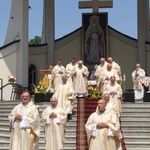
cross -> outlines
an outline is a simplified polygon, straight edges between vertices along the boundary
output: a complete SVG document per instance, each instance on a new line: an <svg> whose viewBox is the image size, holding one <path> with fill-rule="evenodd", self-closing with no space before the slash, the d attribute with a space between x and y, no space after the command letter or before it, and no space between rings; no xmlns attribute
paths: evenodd
<svg viewBox="0 0 150 150"><path fill-rule="evenodd" d="M89 1L79 1L79 8L92 8L93 10L93 12L99 12L99 8L112 8L113 6L113 0L91 0Z"/></svg>

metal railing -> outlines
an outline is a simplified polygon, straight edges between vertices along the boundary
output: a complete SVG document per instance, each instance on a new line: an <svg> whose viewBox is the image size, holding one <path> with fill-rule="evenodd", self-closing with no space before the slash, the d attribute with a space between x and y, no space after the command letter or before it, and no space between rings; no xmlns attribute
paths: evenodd
<svg viewBox="0 0 150 150"><path fill-rule="evenodd" d="M3 98L3 87L2 89L3 85L3 80L4 79L0 78L0 83L1 81L0 85L1 95L1 101Z"/></svg>
<svg viewBox="0 0 150 150"><path fill-rule="evenodd" d="M24 88L23 86L15 83L8 83L4 85L3 84L3 79L0 78L0 83L1 81L0 85L1 95L0 99L2 102L3 98L3 89L8 86L11 85L12 86L11 97L10 95L10 100L19 100L20 98L21 93L23 92Z"/></svg>

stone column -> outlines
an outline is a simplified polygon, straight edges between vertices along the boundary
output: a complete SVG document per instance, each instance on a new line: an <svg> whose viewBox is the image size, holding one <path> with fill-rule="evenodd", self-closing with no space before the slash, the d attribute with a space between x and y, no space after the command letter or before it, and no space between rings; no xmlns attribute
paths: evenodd
<svg viewBox="0 0 150 150"><path fill-rule="evenodd" d="M145 44L146 40L146 25L147 25L146 21L147 23L146 18L147 20L146 15L146 1L148 0L138 0L137 3L137 13L138 21L137 26L138 24L138 54L137 59L138 57L137 62L139 62L140 63L142 68L145 69L146 69L146 51L145 47L146 48Z"/></svg>
<svg viewBox="0 0 150 150"><path fill-rule="evenodd" d="M29 4L28 0L12 0L11 10L10 15L9 22L7 30L7 32L4 44L7 44L16 40L20 40L19 47L16 47L16 55L17 53L16 59L17 57L16 64L16 75L17 83L22 85L26 87L28 86L28 8Z"/></svg>
<svg viewBox="0 0 150 150"><path fill-rule="evenodd" d="M53 65L55 60L54 59L54 51L55 49L54 44L55 34L55 30L54 26L55 22L54 16L55 18L54 7L54 0L44 0L43 17L43 24L42 37L41 42L43 43L47 43L47 61L46 59L47 66L52 65Z"/></svg>

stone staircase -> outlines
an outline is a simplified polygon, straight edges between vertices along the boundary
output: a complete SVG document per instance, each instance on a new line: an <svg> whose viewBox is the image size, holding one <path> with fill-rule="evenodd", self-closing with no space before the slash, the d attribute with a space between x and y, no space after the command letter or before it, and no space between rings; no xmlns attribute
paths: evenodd
<svg viewBox="0 0 150 150"><path fill-rule="evenodd" d="M1 101L0 104L0 150L9 150L9 142L10 138L9 125L8 116L11 111L17 104L21 102L22 101ZM77 104L75 100L74 108L73 111L72 120L67 121L66 128L66 143L64 149L65 150L76 150L76 110ZM43 128L42 119L41 120L41 132L39 146L39 150L45 150L45 141ZM49 102L44 102L42 103L37 103L38 106L39 104L40 110L40 117L41 119L41 114L44 109L49 105Z"/></svg>
<svg viewBox="0 0 150 150"><path fill-rule="evenodd" d="M150 150L150 103L132 103L124 102L123 104L122 102L123 111L122 118L121 116L122 129L125 140L127 150ZM21 101L0 101L0 150L9 150L9 141L10 135L9 128L8 115L12 109L12 108L16 106ZM72 120L68 121L66 127L66 143L64 149L65 150L76 150L76 122L77 114L76 116L77 106L77 102L75 101L74 109L72 117ZM45 144L43 128L42 123L42 119L41 122L41 135L39 145L39 150L45 150ZM44 102L42 103L38 103L36 104L40 106L40 115L41 117L41 113L49 104L48 102Z"/></svg>
<svg viewBox="0 0 150 150"><path fill-rule="evenodd" d="M121 117L121 119L122 129L125 140L127 150L150 150L150 103L145 103L147 102L141 103L131 103L126 102L122 103L123 113Z"/></svg>

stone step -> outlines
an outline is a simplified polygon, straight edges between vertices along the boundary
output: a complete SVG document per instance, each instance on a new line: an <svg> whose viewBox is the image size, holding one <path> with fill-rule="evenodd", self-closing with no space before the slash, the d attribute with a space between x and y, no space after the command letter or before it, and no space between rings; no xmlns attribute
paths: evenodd
<svg viewBox="0 0 150 150"><path fill-rule="evenodd" d="M150 108L150 103L144 103L136 105L138 104L136 103L131 105L130 103L130 105L126 105L122 103L122 108L124 109L128 108L126 109L131 108L132 109L137 108L142 109L146 108Z"/></svg>
<svg viewBox="0 0 150 150"><path fill-rule="evenodd" d="M150 145L150 136L144 136L140 135L142 136L124 136L126 142L142 142L140 141L145 142L149 142Z"/></svg>
<svg viewBox="0 0 150 150"><path fill-rule="evenodd" d="M0 105L0 124L0 150L8 150L10 134L9 127L9 123L8 116L11 111L17 104L17 103L13 103L13 105L9 102L7 102L6 105ZM64 149L65 150L75 150L76 148L76 119L77 113L76 115L77 110L77 106L75 103L74 105L72 117L72 119L68 121L67 122L66 128L66 132L65 136L66 142ZM38 104L40 108L40 112L39 112L41 124L41 132L39 146L40 147L39 150L45 150L45 137L43 129L43 127L41 115L43 110L50 104L48 103L38 103ZM17 102L19 103L21 102Z"/></svg>
<svg viewBox="0 0 150 150"><path fill-rule="evenodd" d="M73 134L65 134L66 141L75 140L76 140L76 134L75 133ZM7 133L0 133L0 140L5 140L3 139L8 140L10 139L10 131L9 133L5 134ZM45 136L44 132L40 134L40 142L42 139L42 142L45 138Z"/></svg>
<svg viewBox="0 0 150 150"><path fill-rule="evenodd" d="M126 136L136 136L134 135L139 136L143 135L146 136L150 136L150 132L147 130L123 130L123 135Z"/></svg>
<svg viewBox="0 0 150 150"><path fill-rule="evenodd" d="M132 118L129 117L127 118L121 118L121 123L124 122L129 122L133 121L138 122L136 121L143 122L149 122L150 121L150 117L148 118L140 117L142 118L138 117L135 117L137 118L131 117Z"/></svg>
<svg viewBox="0 0 150 150"><path fill-rule="evenodd" d="M123 117L124 118L150 118L150 115L146 113L145 114L141 114L135 115L137 114L133 114L129 113L131 114L125 113L124 112L121 116L121 121Z"/></svg>
<svg viewBox="0 0 150 150"><path fill-rule="evenodd" d="M144 113L142 112L147 113L149 113L150 112L150 108L144 109L134 109L136 108L132 109L131 108L129 109L124 109L122 110L124 114L125 113L132 113L130 112L135 113L135 112L138 113L142 113L140 112Z"/></svg>
<svg viewBox="0 0 150 150"><path fill-rule="evenodd" d="M130 148L137 148L141 150L143 150L143 148L149 148L150 150L150 142L141 142L143 141L139 142L126 142L125 140L127 150Z"/></svg>
<svg viewBox="0 0 150 150"><path fill-rule="evenodd" d="M135 125L122 125L122 129L125 130L140 130L138 131L142 130L145 130L150 131L150 125L146 125L142 124L142 125L137 124Z"/></svg>
<svg viewBox="0 0 150 150"><path fill-rule="evenodd" d="M8 104L12 103L10 104L15 104L13 103L17 104L21 102L21 100L13 100L3 101L4 100L0 101L0 105Z"/></svg>
<svg viewBox="0 0 150 150"><path fill-rule="evenodd" d="M134 148L128 148L128 150L141 150L141 148L136 148L138 147ZM149 150L149 148L142 148L142 150Z"/></svg>
<svg viewBox="0 0 150 150"><path fill-rule="evenodd" d="M64 147L64 149L62 150L76 150L76 147ZM9 147L0 147L0 150L9 150ZM39 147L39 150L45 150L45 147ZM145 149L144 148L144 150L145 150Z"/></svg>
<svg viewBox="0 0 150 150"><path fill-rule="evenodd" d="M136 112L132 111L134 112L122 112L122 116L134 116L132 115L137 116L144 116L150 113L150 112Z"/></svg>
<svg viewBox="0 0 150 150"><path fill-rule="evenodd" d="M137 123L139 125L144 125L142 124L149 126L150 128L150 121L148 120L149 121L136 120L129 120L127 121L121 121L121 125L123 126L124 125L133 125L131 126L135 125L136 127Z"/></svg>
<svg viewBox="0 0 150 150"><path fill-rule="evenodd" d="M135 107L133 106L146 107L144 106L149 107L150 107L150 103L149 102L137 103L123 102L122 105L122 107Z"/></svg>

